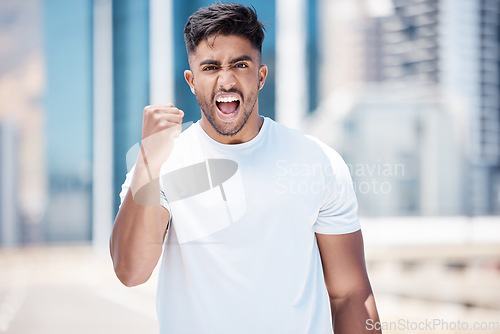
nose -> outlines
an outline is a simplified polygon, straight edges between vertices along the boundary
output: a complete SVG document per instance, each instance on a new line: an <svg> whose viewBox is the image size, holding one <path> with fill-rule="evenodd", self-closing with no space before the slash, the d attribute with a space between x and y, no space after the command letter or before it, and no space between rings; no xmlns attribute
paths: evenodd
<svg viewBox="0 0 500 334"><path fill-rule="evenodd" d="M218 84L219 88L224 90L228 90L234 87L236 82L236 79L233 72L229 69L222 69L219 74L218 79Z"/></svg>

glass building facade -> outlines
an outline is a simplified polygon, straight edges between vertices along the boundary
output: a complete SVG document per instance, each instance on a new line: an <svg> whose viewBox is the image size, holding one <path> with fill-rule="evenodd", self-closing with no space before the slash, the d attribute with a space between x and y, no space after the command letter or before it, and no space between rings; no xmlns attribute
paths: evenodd
<svg viewBox="0 0 500 334"><path fill-rule="evenodd" d="M92 35L92 2L84 0L69 1L47 0L43 3L44 39L44 46L46 66L46 90L45 95L47 160L49 201L44 221L44 238L48 241L75 241L91 239L92 233L90 224L92 208L91 204L92 176L92 50L93 46Z"/></svg>
<svg viewBox="0 0 500 334"><path fill-rule="evenodd" d="M126 163L125 158L128 150L141 139L142 119L142 112L144 107L149 104L149 1L117 0L112 2L113 59L113 141L114 145L113 160L114 206L117 210L119 203L118 195L126 173Z"/></svg>

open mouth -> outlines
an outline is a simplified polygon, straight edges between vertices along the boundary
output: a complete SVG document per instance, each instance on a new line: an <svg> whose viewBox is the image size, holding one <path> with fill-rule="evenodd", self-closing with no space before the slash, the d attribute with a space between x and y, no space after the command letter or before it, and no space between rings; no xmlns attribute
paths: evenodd
<svg viewBox="0 0 500 334"><path fill-rule="evenodd" d="M234 96L221 96L216 99L216 105L223 119L226 119L231 118L235 115L236 115L240 105L240 101L238 97Z"/></svg>

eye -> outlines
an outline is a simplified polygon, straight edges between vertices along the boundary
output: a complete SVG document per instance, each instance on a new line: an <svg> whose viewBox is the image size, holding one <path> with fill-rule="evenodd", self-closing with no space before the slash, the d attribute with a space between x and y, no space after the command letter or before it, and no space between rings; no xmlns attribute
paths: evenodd
<svg viewBox="0 0 500 334"><path fill-rule="evenodd" d="M248 65L245 63L239 63L235 65L235 68L248 68Z"/></svg>
<svg viewBox="0 0 500 334"><path fill-rule="evenodd" d="M205 66L201 69L204 71L213 71L217 69L217 66L213 65L207 65L209 66Z"/></svg>

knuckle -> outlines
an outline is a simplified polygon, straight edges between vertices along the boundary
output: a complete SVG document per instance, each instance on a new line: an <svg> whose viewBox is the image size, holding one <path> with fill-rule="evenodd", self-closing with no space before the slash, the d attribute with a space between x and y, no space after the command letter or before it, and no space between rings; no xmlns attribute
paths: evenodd
<svg viewBox="0 0 500 334"><path fill-rule="evenodd" d="M158 122L158 127L162 129L163 129L167 128L169 123L168 120L164 119L160 119Z"/></svg>
<svg viewBox="0 0 500 334"><path fill-rule="evenodd" d="M146 116L153 117L157 115L158 113L158 108L155 106L147 106L144 111Z"/></svg>
<svg viewBox="0 0 500 334"><path fill-rule="evenodd" d="M157 113L153 113L151 116L154 121L158 122L162 120L162 119L161 115Z"/></svg>

